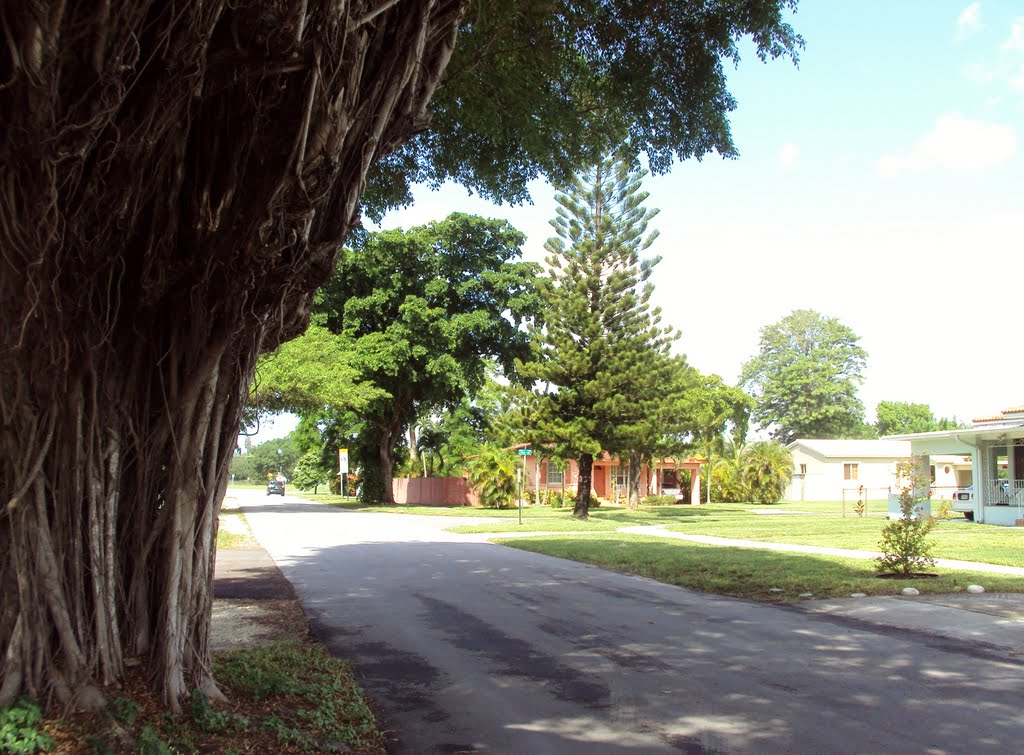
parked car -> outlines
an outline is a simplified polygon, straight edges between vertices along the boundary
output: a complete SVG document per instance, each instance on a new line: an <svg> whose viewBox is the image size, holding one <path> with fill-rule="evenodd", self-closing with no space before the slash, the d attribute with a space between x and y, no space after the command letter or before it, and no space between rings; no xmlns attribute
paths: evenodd
<svg viewBox="0 0 1024 755"><path fill-rule="evenodd" d="M267 485L267 495L279 494L283 497L286 491L284 482L280 480L270 480Z"/></svg>
<svg viewBox="0 0 1024 755"><path fill-rule="evenodd" d="M973 484L965 488L957 490L953 495L953 502L952 506L953 510L962 513L967 521L974 521L974 501Z"/></svg>

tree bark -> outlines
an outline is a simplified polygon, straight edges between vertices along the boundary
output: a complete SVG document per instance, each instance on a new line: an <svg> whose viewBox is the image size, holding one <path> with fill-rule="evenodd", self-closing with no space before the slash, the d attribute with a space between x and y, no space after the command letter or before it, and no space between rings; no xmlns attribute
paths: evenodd
<svg viewBox="0 0 1024 755"><path fill-rule="evenodd" d="M226 487L242 409L257 355L303 330L314 291L332 269L335 255L357 219L359 195L371 164L428 124L427 103L442 77L467 0L387 3L193 3L71 4L43 1L7 4L0 13L6 42L0 54L0 162L4 167L0 188L0 406L0 649L3 659L0 705L8 705L22 692L92 709L105 704L97 688L120 681L127 657L143 657L172 710L192 688L218 695L210 670L209 641L217 514Z"/></svg>
<svg viewBox="0 0 1024 755"><path fill-rule="evenodd" d="M578 462L579 471L577 495L573 513L574 518L585 520L589 518L590 496L592 485L593 454L585 453L580 455Z"/></svg>
<svg viewBox="0 0 1024 755"><path fill-rule="evenodd" d="M380 472L382 483L382 498L381 503L385 505L395 505L393 482L393 448L397 433L394 427L390 425L382 429L378 450Z"/></svg>
<svg viewBox="0 0 1024 755"><path fill-rule="evenodd" d="M634 510L639 509L640 501L639 489L644 461L643 456L637 452L632 452L629 456L628 483L628 508Z"/></svg>

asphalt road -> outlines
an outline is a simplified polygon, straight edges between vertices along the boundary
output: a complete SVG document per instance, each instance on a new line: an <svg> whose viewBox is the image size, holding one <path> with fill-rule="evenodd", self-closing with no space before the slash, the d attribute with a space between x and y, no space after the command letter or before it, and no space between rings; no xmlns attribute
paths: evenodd
<svg viewBox="0 0 1024 755"><path fill-rule="evenodd" d="M396 732L395 753L918 753L1004 753L1024 750L1024 663L986 647L789 608L705 595L568 561L531 554L440 531L451 519L344 512L290 498L269 500L256 491L242 499L252 530L293 584L318 636L337 654L355 661L389 728Z"/></svg>

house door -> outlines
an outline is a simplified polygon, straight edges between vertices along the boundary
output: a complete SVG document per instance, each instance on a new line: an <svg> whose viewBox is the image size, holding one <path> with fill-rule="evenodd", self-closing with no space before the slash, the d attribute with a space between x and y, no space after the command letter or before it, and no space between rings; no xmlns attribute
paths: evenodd
<svg viewBox="0 0 1024 755"><path fill-rule="evenodd" d="M1019 481L1024 480L1024 445L1018 445L1021 441L1017 440L1012 448L1013 454L1013 461L1011 473L1010 475L1011 479Z"/></svg>
<svg viewBox="0 0 1024 755"><path fill-rule="evenodd" d="M592 487L596 495L603 498L608 496L608 469L604 466L599 467L595 465L592 472Z"/></svg>

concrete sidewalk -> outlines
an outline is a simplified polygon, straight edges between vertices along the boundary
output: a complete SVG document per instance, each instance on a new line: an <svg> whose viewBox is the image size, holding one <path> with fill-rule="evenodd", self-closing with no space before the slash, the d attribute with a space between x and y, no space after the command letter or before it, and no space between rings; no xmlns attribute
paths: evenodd
<svg viewBox="0 0 1024 755"><path fill-rule="evenodd" d="M876 552L828 547L780 543L689 534L667 530L665 525L643 525L621 528L617 531L621 533L641 534L730 547L766 549L780 551L810 553L868 560L876 558L882 554ZM953 569L1020 576L1024 578L1024 568L978 562L949 559L935 559L936 566Z"/></svg>
<svg viewBox="0 0 1024 755"><path fill-rule="evenodd" d="M901 629L955 640L977 648L1002 652L1012 657L1024 657L1024 595L1012 593L986 594L979 595L965 594L879 597L856 598L810 601L794 604L794 608L808 614Z"/></svg>

